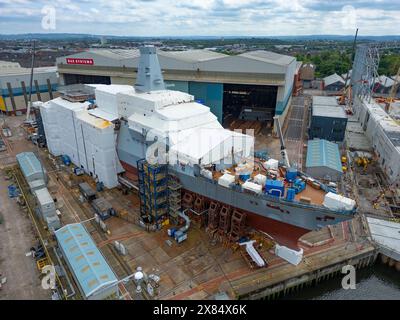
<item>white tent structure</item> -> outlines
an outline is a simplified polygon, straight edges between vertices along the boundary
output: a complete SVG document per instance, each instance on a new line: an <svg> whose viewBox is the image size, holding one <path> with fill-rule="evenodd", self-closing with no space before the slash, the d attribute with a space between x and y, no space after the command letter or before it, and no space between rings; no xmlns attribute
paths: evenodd
<svg viewBox="0 0 400 320"><path fill-rule="evenodd" d="M139 133L146 132L147 141L165 141L169 146L169 163L176 163L197 164L205 166L219 162L233 155L237 157L247 157L252 153L254 138L250 136L224 129L220 124L215 116L208 107L193 101L195 97L181 92L166 90L162 90L148 93L132 92L119 94L119 111L129 116L128 120L130 129Z"/></svg>

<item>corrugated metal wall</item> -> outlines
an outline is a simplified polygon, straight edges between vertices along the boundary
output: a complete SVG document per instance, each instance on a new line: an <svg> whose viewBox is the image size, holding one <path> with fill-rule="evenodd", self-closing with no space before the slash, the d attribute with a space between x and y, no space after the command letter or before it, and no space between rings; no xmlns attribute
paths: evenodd
<svg viewBox="0 0 400 320"><path fill-rule="evenodd" d="M222 123L223 115L223 84L219 83L211 83L193 82L189 82L189 94L192 94L196 100L201 100L201 102L208 106L213 114L217 116L219 122Z"/></svg>
<svg viewBox="0 0 400 320"><path fill-rule="evenodd" d="M312 139L318 138L336 142L341 142L344 140L347 122L347 118L336 118L328 117L312 116L311 124L309 132L309 138Z"/></svg>
<svg viewBox="0 0 400 320"><path fill-rule="evenodd" d="M166 81L167 89L172 90L180 91L188 93L194 96L196 101L197 99L209 107L212 113L217 116L219 122L222 123L223 115L223 84L219 83L194 82L190 81L173 81L169 80Z"/></svg>

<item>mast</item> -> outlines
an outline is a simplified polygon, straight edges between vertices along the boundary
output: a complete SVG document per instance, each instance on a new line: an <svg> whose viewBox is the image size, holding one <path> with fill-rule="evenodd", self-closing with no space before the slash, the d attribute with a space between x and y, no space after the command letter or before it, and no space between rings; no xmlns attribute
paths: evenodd
<svg viewBox="0 0 400 320"><path fill-rule="evenodd" d="M33 79L34 72L35 56L35 48L36 44L34 39L33 44L32 52L31 67L30 82L29 97L27 109L27 113L26 120L28 123L30 119L30 115L32 104L32 97Z"/></svg>

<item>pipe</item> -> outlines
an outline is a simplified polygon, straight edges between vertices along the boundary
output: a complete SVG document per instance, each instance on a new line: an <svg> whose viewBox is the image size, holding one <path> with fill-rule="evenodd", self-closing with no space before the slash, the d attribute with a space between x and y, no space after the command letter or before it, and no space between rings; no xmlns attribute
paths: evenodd
<svg viewBox="0 0 400 320"><path fill-rule="evenodd" d="M185 220L186 222L185 226L179 229L179 231L184 232L182 233L186 233L188 230L190 226L190 218L184 213L189 209L186 209L182 212L178 212L178 216L179 216Z"/></svg>
<svg viewBox="0 0 400 320"><path fill-rule="evenodd" d="M129 188L132 188L138 191L139 189L138 187L126 179L121 176L118 176L118 181L122 184Z"/></svg>
<svg viewBox="0 0 400 320"><path fill-rule="evenodd" d="M195 210L188 208L190 209L186 209L189 210L193 213L199 216L200 216L208 212L208 209L205 210L199 213L200 212L194 211Z"/></svg>

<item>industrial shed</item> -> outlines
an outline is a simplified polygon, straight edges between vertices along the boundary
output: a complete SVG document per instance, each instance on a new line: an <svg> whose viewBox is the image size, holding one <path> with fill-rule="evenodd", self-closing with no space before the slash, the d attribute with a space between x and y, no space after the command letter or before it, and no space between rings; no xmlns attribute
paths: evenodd
<svg viewBox="0 0 400 320"><path fill-rule="evenodd" d="M342 90L345 86L345 81L342 77L335 73L323 79L324 85L324 90L329 91L338 91Z"/></svg>
<svg viewBox="0 0 400 320"><path fill-rule="evenodd" d="M400 125L389 116L381 106L374 101L369 102L365 99L361 100L358 96L354 101L354 109L356 117L358 118L364 131L366 136L371 143L378 157L378 163L387 176L390 183L397 186L400 186L400 168L399 164L400 160Z"/></svg>
<svg viewBox="0 0 400 320"><path fill-rule="evenodd" d="M312 139L318 138L321 139L325 139L329 141L340 142L344 140L346 130L347 122L347 116L342 107L338 106L322 105L313 105L310 123L309 134L309 138Z"/></svg>
<svg viewBox="0 0 400 320"><path fill-rule="evenodd" d="M58 243L64 259L73 275L83 298L89 300L101 300L119 297L118 285L118 281L114 273L95 244L93 240L83 225L79 223L67 225L55 232Z"/></svg>
<svg viewBox="0 0 400 320"><path fill-rule="evenodd" d="M314 64L308 63L304 63L306 64L303 64L300 70L300 81L301 79L303 83L303 87L306 89L308 89L312 87L312 82L315 78L315 71L316 67Z"/></svg>
<svg viewBox="0 0 400 320"><path fill-rule="evenodd" d="M194 96L196 100L210 107L211 111L216 115L220 123L238 118L244 107L256 109L261 109L262 116L272 123L273 116L277 115L282 116L281 123L286 115L293 88L294 78L297 64L296 58L266 51L254 51L232 56L219 53L208 50L168 51L157 51L164 79L168 89L185 92ZM135 83L139 58L139 50L127 50L93 49L88 51L57 59L57 66L60 77L60 83L64 85L70 85L78 83L125 84L133 85Z"/></svg>
<svg viewBox="0 0 400 320"><path fill-rule="evenodd" d="M313 96L312 99L312 105L315 106L321 105L324 106L336 106L338 107L339 105L337 100L336 97L328 96Z"/></svg>
<svg viewBox="0 0 400 320"><path fill-rule="evenodd" d="M34 189L40 189L46 185L46 172L44 168L36 156L33 152L24 152L16 155L17 161L26 180L30 187L31 191L34 191Z"/></svg>
<svg viewBox="0 0 400 320"><path fill-rule="evenodd" d="M338 181L343 174L340 154L338 144L330 142L326 140L315 139L308 141L308 145L306 161L306 172L313 177L333 181Z"/></svg>
<svg viewBox="0 0 400 320"><path fill-rule="evenodd" d="M394 80L384 75L382 75L377 78L375 78L375 82L374 91L375 93L388 94L390 93L395 82Z"/></svg>
<svg viewBox="0 0 400 320"><path fill-rule="evenodd" d="M18 63L10 62L0 61L0 111L6 112L8 114L15 114L18 112L26 112L29 100L30 84L30 79L31 69L21 67ZM57 90L58 83L57 68L55 67L45 67L35 68L34 72L32 90L32 101L48 101L58 95L54 92Z"/></svg>

